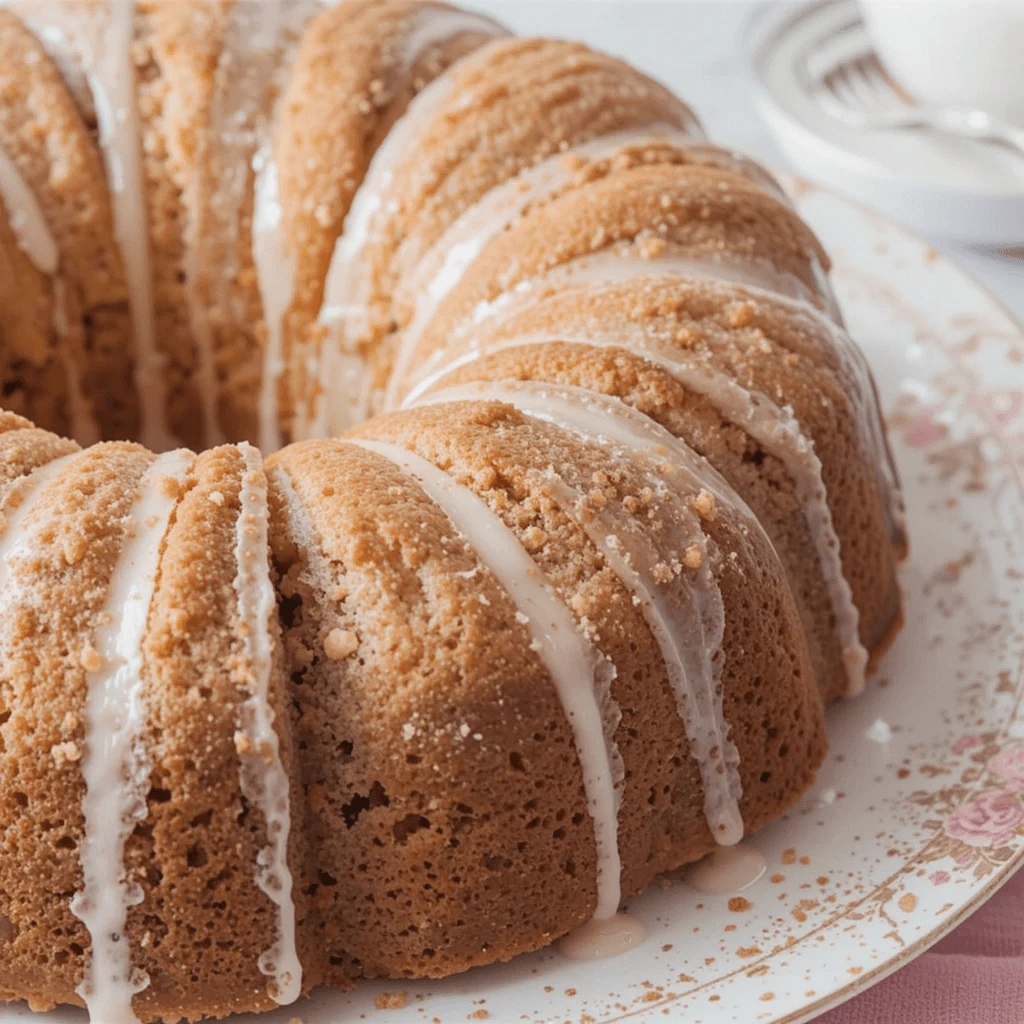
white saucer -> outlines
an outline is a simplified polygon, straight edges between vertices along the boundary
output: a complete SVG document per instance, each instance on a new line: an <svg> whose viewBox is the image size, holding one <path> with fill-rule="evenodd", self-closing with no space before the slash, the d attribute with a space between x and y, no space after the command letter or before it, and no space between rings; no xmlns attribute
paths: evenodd
<svg viewBox="0 0 1024 1024"><path fill-rule="evenodd" d="M854 129L833 118L816 97L817 70L832 61L841 62L855 37L867 38L856 0L807 0L775 3L759 10L748 29L748 51L762 116L789 158L809 178L872 206L919 233L983 245L1008 246L1024 243L1024 159L998 147L925 132L866 131Z"/></svg>

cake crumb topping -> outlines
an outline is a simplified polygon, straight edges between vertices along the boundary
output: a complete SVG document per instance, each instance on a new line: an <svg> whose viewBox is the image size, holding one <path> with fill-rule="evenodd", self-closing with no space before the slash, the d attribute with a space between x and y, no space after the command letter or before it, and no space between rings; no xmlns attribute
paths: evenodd
<svg viewBox="0 0 1024 1024"><path fill-rule="evenodd" d="M374 1004L376 1009L402 1009L406 1007L408 1002L408 993L404 992L397 993L381 993L375 999Z"/></svg>
<svg viewBox="0 0 1024 1024"><path fill-rule="evenodd" d="M341 661L347 659L357 650L359 645L358 638L353 631L334 628L328 634L324 643L324 649L328 658L333 661Z"/></svg>
<svg viewBox="0 0 1024 1024"><path fill-rule="evenodd" d="M87 644L82 650L80 657L80 665L88 672L98 672L103 666L104 662L102 656L91 644Z"/></svg>
<svg viewBox="0 0 1024 1024"><path fill-rule="evenodd" d="M180 497L182 490L181 482L177 478L168 475L161 477L159 484L159 491L162 496L166 498L175 500Z"/></svg>
<svg viewBox="0 0 1024 1024"><path fill-rule="evenodd" d="M709 522L714 522L717 517L718 512L717 505L714 495L705 489L702 489L694 499L693 507L702 520Z"/></svg>
<svg viewBox="0 0 1024 1024"><path fill-rule="evenodd" d="M81 760L82 754L81 747L75 742L71 741L67 741L55 745L51 747L51 755L55 763L58 765L70 763L75 763Z"/></svg>

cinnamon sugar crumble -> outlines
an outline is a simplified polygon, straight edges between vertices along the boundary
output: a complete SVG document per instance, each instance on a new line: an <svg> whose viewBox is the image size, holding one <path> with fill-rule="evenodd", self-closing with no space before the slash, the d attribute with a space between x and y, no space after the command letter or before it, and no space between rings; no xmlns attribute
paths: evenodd
<svg viewBox="0 0 1024 1024"><path fill-rule="evenodd" d="M714 522L718 514L717 504L714 495L705 489L701 489L697 496L693 499L693 507L702 520L709 522Z"/></svg>
<svg viewBox="0 0 1024 1024"><path fill-rule="evenodd" d="M333 661L341 661L347 659L358 649L359 643L357 635L353 631L334 628L328 634L325 640L324 649L328 658Z"/></svg>
<svg viewBox="0 0 1024 1024"><path fill-rule="evenodd" d="M651 260L655 259L664 253L667 247L667 243L663 238L655 237L650 237L643 240L639 246L639 251L642 258L646 260Z"/></svg>
<svg viewBox="0 0 1024 1024"><path fill-rule="evenodd" d="M82 754L81 749L77 743L72 741L68 741L52 746L50 752L54 762L58 765L69 763L75 763L81 760Z"/></svg>
<svg viewBox="0 0 1024 1024"><path fill-rule="evenodd" d="M103 666L104 660L98 651L91 645L87 644L82 650L80 657L80 665L88 672L98 672Z"/></svg>
<svg viewBox="0 0 1024 1024"><path fill-rule="evenodd" d="M182 487L180 482L175 478L171 476L161 476L159 483L159 493L164 497L168 499L175 499L179 498L182 492Z"/></svg>
<svg viewBox="0 0 1024 1024"><path fill-rule="evenodd" d="M673 578L673 574L670 566L664 562L659 562L654 565L652 571L652 576L655 582L659 584L668 584Z"/></svg>

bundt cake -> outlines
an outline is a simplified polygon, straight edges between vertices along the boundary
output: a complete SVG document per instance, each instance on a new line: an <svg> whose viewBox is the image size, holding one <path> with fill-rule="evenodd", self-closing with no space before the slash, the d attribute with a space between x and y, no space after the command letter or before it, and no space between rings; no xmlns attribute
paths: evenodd
<svg viewBox="0 0 1024 1024"><path fill-rule="evenodd" d="M98 1024L225 1015L290 1003L312 988L372 978L440 977L575 937L572 953L616 920L622 901L664 873L742 839L788 809L810 785L825 753L824 707L855 692L902 621L895 567L907 548L899 486L868 367L845 331L827 280L828 258L772 178L749 160L708 143L690 108L636 70L576 43L513 38L489 19L423 0L174 0L16 0L0 10L0 598L0 999L86 1005Z"/></svg>

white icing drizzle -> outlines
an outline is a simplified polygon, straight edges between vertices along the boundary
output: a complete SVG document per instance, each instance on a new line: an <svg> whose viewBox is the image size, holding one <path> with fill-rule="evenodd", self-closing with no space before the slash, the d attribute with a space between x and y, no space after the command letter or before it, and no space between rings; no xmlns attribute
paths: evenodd
<svg viewBox="0 0 1024 1024"><path fill-rule="evenodd" d="M460 35L474 33L487 36L507 35L507 31L487 16L469 11L441 5L429 5L421 8L414 14L403 40L398 56L401 72L409 70L432 48L443 46Z"/></svg>
<svg viewBox="0 0 1024 1024"><path fill-rule="evenodd" d="M596 509L586 504L582 492L548 473L548 485L555 499L575 517L629 591L658 644L693 757L701 774L706 820L716 842L729 846L743 839L744 827L739 805L742 788L738 769L739 753L731 739L723 707L721 680L725 610L699 519L682 493L665 484L682 476L684 489L705 488L723 507L740 509L751 525L758 521L724 479L691 449L647 417L615 398L575 387L546 385L534 382L507 381L464 386L431 395L431 402L476 400L506 402L527 415L553 424L595 444L621 446L651 485L667 512L657 542L646 525L612 501ZM682 569L679 560L691 545L700 553L699 567ZM657 569L680 567L670 579L657 580Z"/></svg>
<svg viewBox="0 0 1024 1024"><path fill-rule="evenodd" d="M273 665L273 635L270 626L276 615L276 594L270 577L268 532L269 520L267 485L261 452L245 443L238 446L244 461L236 549L238 573L234 584L239 606L239 632L245 660L251 667L249 695L240 710L240 732L251 743L251 753L241 755L240 778L243 795L259 810L265 821L268 844L258 855L256 871L257 885L278 908L278 939L259 959L260 971L273 979L271 995L280 1006L292 1003L302 994L302 967L297 953L295 908L292 892L293 881L287 860L291 826L290 783L280 755L280 743L274 727L275 714L270 701L270 688Z"/></svg>
<svg viewBox="0 0 1024 1024"><path fill-rule="evenodd" d="M670 124L656 122L614 132L573 147L546 160L489 191L455 221L421 259L407 284L403 282L401 292L410 297L414 312L409 325L403 330L392 381L401 382L420 338L443 299L454 289L490 240L503 232L531 209L548 201L573 180L583 162L599 161L629 148L666 146L711 158L726 152L694 134L695 126L682 129ZM730 154L730 159L743 169L745 175L788 206L789 201L776 182L756 164L736 154ZM384 406L393 406L396 397L390 389Z"/></svg>
<svg viewBox="0 0 1024 1024"><path fill-rule="evenodd" d="M143 640L155 587L165 534L187 474L196 456L181 449L155 458L140 482L139 492L126 521L122 547L108 585L107 595L93 643L102 667L88 673L88 693L84 711L85 735L82 775L87 789L82 804L84 832L79 852L84 886L71 902L71 911L84 923L91 937L91 958L79 994L84 999L92 1020L104 1024L133 1024L137 1019L132 1008L133 995L148 987L149 977L134 968L126 929L128 909L144 900L141 888L125 876L124 847L135 826L148 815L146 796L151 763L140 741L147 717L143 699Z"/></svg>
<svg viewBox="0 0 1024 1024"><path fill-rule="evenodd" d="M135 377L141 420L141 442L153 451L165 451L177 445L166 423L166 397L163 370L165 361L157 346L148 215L142 157L141 129L136 94L135 67L132 57L135 0L108 0L106 24L86 60L86 72L98 119L100 145L103 152L112 203L115 236L122 255L129 292L129 300L135 347Z"/></svg>
<svg viewBox="0 0 1024 1024"><path fill-rule="evenodd" d="M260 448L271 453L282 446L278 405L278 391L284 370L284 341L285 315L294 297L295 279L295 259L288 252L282 228L283 212L279 199L277 167L268 146L255 154L252 164L255 175L255 201L252 225L253 254L264 317L266 336L259 405Z"/></svg>
<svg viewBox="0 0 1024 1024"><path fill-rule="evenodd" d="M281 443L277 392L283 369L283 336L286 315L295 291L295 260L288 251L271 136L280 102L273 102L270 117L265 113L277 86L289 72L305 24L322 8L311 0L290 3L238 0L231 9L216 73L210 113L210 153L196 190L199 212L189 238L190 296L194 329L202 354L200 379L208 425L208 443L215 444L223 435L217 420L218 385L210 310L240 319L230 292L239 272L236 247L249 182L248 171L254 173L254 189L251 245L266 334L258 408L260 446L267 452L278 449ZM201 295L196 285L203 273L216 275L212 294Z"/></svg>
<svg viewBox="0 0 1024 1024"><path fill-rule="evenodd" d="M496 325L536 301L537 294L572 287L612 284L629 280L667 276L723 281L763 290L811 304L825 301L796 276L779 269L766 259L738 257L725 253L704 256L683 254L670 244L656 255L644 256L634 242L624 242L565 262L534 278L525 279L492 300L479 302L463 323L456 326L453 335L458 338L486 323L488 327Z"/></svg>
<svg viewBox="0 0 1024 1024"><path fill-rule="evenodd" d="M59 248L34 193L7 152L0 146L0 197L7 212L9 224L20 247L39 271L48 276L56 274L60 261Z"/></svg>
<svg viewBox="0 0 1024 1024"><path fill-rule="evenodd" d="M370 384L367 378L367 366L357 346L368 330L368 299L372 287L363 255L375 236L373 225L393 179L394 172L432 126L439 110L450 96L456 74L461 71L466 57L452 63L413 98L404 114L397 120L372 158L367 173L354 196L332 256L325 282L324 297L318 321L327 332L318 364L312 368L321 388L316 402L310 403L297 429L298 437L323 437L340 432L365 418L368 408ZM508 35L505 29L484 17L434 7L420 15L436 27L414 29L428 47L467 31L490 34L499 40ZM406 58L411 65L423 52L407 47ZM485 55L489 44L468 55L479 61Z"/></svg>
<svg viewBox="0 0 1024 1024"><path fill-rule="evenodd" d="M84 447L100 440L100 432L91 407L82 390L78 365L70 344L71 328L66 315L66 285L59 273L60 253L58 243L50 229L36 196L6 151L0 146L0 197L8 216L8 222L20 247L38 271L51 279L53 310L53 326L61 345L68 392L68 407L72 435Z"/></svg>
<svg viewBox="0 0 1024 1024"><path fill-rule="evenodd" d="M413 402L434 382L464 360L452 354L464 350L467 342L483 332L496 330L507 320L557 289L610 284L637 279L673 276L699 280L733 282L749 289L790 298L809 308L814 308L807 286L796 277L775 267L766 260L725 255L699 257L681 254L669 246L655 255L643 256L639 248L643 243L623 242L599 251L570 260L532 278L526 278L490 300L479 302L467 316L452 329L448 343L431 354L408 380L402 380L402 368L397 366L389 389L390 403L385 408L393 408ZM416 353L410 348L405 354L406 375ZM400 401L402 388L406 388L406 397Z"/></svg>
<svg viewBox="0 0 1024 1024"><path fill-rule="evenodd" d="M567 330L556 335L522 335L488 347L489 353L541 343L562 342L601 348L621 348L659 365L689 389L707 398L722 415L741 428L784 464L795 485L798 499L803 507L831 605L847 678L847 695L855 696L863 690L868 654L859 637L859 613L842 566L839 539L834 528L820 462L811 439L802 430L791 409L777 405L761 392L749 391L729 376L695 362L683 362L686 352L676 349L670 354L659 350L641 331L629 337L609 326L604 334L596 328L579 335ZM474 349L446 366L445 373L480 358L481 349Z"/></svg>
<svg viewBox="0 0 1024 1024"><path fill-rule="evenodd" d="M627 913L619 913L610 918L592 919L562 938L557 944L558 951L569 960L580 961L590 961L609 958L623 954L639 945L646 936L646 930L640 921Z"/></svg>
<svg viewBox="0 0 1024 1024"><path fill-rule="evenodd" d="M573 732L595 834L598 899L594 917L601 920L615 917L621 897L621 872L617 819L620 796L615 780L616 764L620 757L602 711L601 690L609 687L615 670L583 634L574 617L512 531L482 499L441 470L415 454L393 444L361 440L354 443L390 461L419 482L425 493L440 507L514 601L532 636L534 649L551 676Z"/></svg>
<svg viewBox="0 0 1024 1024"><path fill-rule="evenodd" d="M53 460L33 470L13 483L3 500L0 522L0 593L9 594L8 588L17 579L11 572L11 558L27 553L27 533L31 525L30 516L47 485L59 477L64 470L80 453L73 453Z"/></svg>
<svg viewBox="0 0 1024 1024"><path fill-rule="evenodd" d="M440 304L462 279L469 268L490 241L509 227L531 208L549 201L558 191L569 185L579 170L581 161L599 161L629 146L669 144L682 148L700 143L690 132L665 123L657 122L611 133L573 147L521 172L513 178L490 190L451 224L422 258L402 291L411 298L414 312L411 321L403 331L391 379L396 384L403 379L419 340ZM385 398L385 406L393 406L396 399L392 384Z"/></svg>
<svg viewBox="0 0 1024 1024"><path fill-rule="evenodd" d="M757 882L767 870L766 858L755 848L745 843L733 847L717 849L689 869L685 877L687 883L699 892L718 895L734 894L744 890Z"/></svg>

